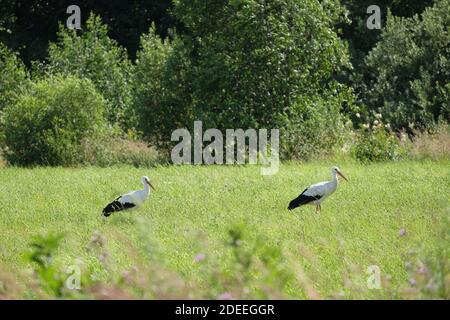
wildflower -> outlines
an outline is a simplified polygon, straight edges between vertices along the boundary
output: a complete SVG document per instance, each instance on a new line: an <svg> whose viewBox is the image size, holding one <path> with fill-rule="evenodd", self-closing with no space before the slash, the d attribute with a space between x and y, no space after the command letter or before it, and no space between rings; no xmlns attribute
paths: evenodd
<svg viewBox="0 0 450 320"><path fill-rule="evenodd" d="M194 259L194 262L198 263L204 260L205 259L205 255L202 253L200 253L196 255Z"/></svg>
<svg viewBox="0 0 450 320"><path fill-rule="evenodd" d="M379 123L378 119L377 121L376 119L373 123L374 125L378 125Z"/></svg>
<svg viewBox="0 0 450 320"><path fill-rule="evenodd" d="M382 114L381 113L377 113L376 115L375 113L375 116L377 119L381 119L382 118Z"/></svg>
<svg viewBox="0 0 450 320"><path fill-rule="evenodd" d="M424 265L420 266L417 270L417 273L422 274L424 274L428 272L428 270L426 266Z"/></svg>
<svg viewBox="0 0 450 320"><path fill-rule="evenodd" d="M220 300L231 300L232 298L232 294L228 292L223 292L225 293L220 294L218 298Z"/></svg>
<svg viewBox="0 0 450 320"><path fill-rule="evenodd" d="M356 117L359 118L360 118L360 113L356 113Z"/></svg>
<svg viewBox="0 0 450 320"><path fill-rule="evenodd" d="M368 124L363 124L363 128L368 129L370 128L370 125Z"/></svg>
<svg viewBox="0 0 450 320"><path fill-rule="evenodd" d="M415 286L417 283L417 282L414 278L410 278L408 281L411 286Z"/></svg>
<svg viewBox="0 0 450 320"><path fill-rule="evenodd" d="M406 235L406 231L403 227L401 230L400 228L399 235L400 236L405 236Z"/></svg>

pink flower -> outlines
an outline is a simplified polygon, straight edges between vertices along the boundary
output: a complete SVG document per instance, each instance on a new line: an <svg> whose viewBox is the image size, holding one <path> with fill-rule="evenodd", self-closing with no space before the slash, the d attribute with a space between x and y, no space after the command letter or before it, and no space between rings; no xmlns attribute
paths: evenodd
<svg viewBox="0 0 450 320"><path fill-rule="evenodd" d="M422 266L418 268L417 273L422 274L424 274L428 272L428 270L426 266L422 265Z"/></svg>
<svg viewBox="0 0 450 320"><path fill-rule="evenodd" d="M225 293L220 294L218 298L220 300L231 300L232 298L232 294L228 292L223 292Z"/></svg>
<svg viewBox="0 0 450 320"><path fill-rule="evenodd" d="M417 283L415 279L414 278L410 278L408 281L411 286L415 286Z"/></svg>
<svg viewBox="0 0 450 320"><path fill-rule="evenodd" d="M400 236L405 236L406 235L406 231L403 227L401 230L400 228L399 235Z"/></svg>
<svg viewBox="0 0 450 320"><path fill-rule="evenodd" d="M196 255L194 259L194 262L198 263L204 260L205 259L205 255L202 253L200 253Z"/></svg>

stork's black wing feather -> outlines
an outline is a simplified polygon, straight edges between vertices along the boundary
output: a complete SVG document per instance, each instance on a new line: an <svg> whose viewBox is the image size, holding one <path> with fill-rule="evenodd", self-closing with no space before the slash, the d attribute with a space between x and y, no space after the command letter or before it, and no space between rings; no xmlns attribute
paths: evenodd
<svg viewBox="0 0 450 320"><path fill-rule="evenodd" d="M102 212L105 217L107 217L111 215L111 213L116 212L135 207L136 205L132 203L122 203L118 201L118 200L120 197L115 200L107 205L103 210Z"/></svg>
<svg viewBox="0 0 450 320"><path fill-rule="evenodd" d="M304 194L308 189L307 187L298 197L294 199L289 203L288 210L292 210L302 205L304 205L316 200L318 200L322 197L321 195L313 196L309 196Z"/></svg>

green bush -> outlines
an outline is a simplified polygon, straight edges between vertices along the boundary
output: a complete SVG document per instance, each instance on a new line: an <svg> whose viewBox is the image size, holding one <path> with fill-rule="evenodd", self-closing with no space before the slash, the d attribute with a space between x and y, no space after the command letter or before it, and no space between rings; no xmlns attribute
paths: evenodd
<svg viewBox="0 0 450 320"><path fill-rule="evenodd" d="M450 0L436 0L434 6L426 9L421 15L410 18L401 18L388 15L387 24L381 35L381 39L375 48L371 51L366 60L367 72L366 76L371 79L362 95L363 101L372 111L381 112L384 118L389 121L394 129L408 128L411 132L414 127L427 128L431 126L440 119L450 120L450 34L448 26L450 25Z"/></svg>
<svg viewBox="0 0 450 320"><path fill-rule="evenodd" d="M104 114L104 100L90 80L70 77L53 77L31 84L30 89L20 95L15 105L6 108L2 120L4 131L5 156L10 163L16 165L70 165L83 162L82 139L93 138L100 134L105 126Z"/></svg>
<svg viewBox="0 0 450 320"><path fill-rule="evenodd" d="M27 76L27 72L23 64L16 54L10 51L4 44L0 42L0 112L1 113L4 108L13 103L17 93L22 85L26 82Z"/></svg>
<svg viewBox="0 0 450 320"><path fill-rule="evenodd" d="M307 160L316 157L324 156L332 154L338 146L343 145L351 128L345 128L346 119L341 112L341 106L349 100L353 98L351 90L343 91L338 94L331 94L327 97L315 96L302 98L290 109L294 116L287 118L285 122L287 125L282 129L280 145L282 158Z"/></svg>
<svg viewBox="0 0 450 320"><path fill-rule="evenodd" d="M378 114L378 119L374 121L372 125L366 123L362 129L356 131L354 145L353 143L351 152L354 158L362 162L372 162L394 160L399 160L404 154L399 142L399 140L396 135L389 130L389 125L383 125L380 115Z"/></svg>
<svg viewBox="0 0 450 320"><path fill-rule="evenodd" d="M100 17L91 14L79 36L76 30L70 30L61 25L58 37L58 41L49 45L48 61L44 65L38 64L34 66L38 74L44 70L46 74L57 75L75 75L81 78L86 78L91 80L98 91L102 94L106 101L106 116L111 124L119 123L124 128L133 127L135 118L130 110L132 65L128 59L127 52L114 41L108 37L108 30L106 25L102 24Z"/></svg>

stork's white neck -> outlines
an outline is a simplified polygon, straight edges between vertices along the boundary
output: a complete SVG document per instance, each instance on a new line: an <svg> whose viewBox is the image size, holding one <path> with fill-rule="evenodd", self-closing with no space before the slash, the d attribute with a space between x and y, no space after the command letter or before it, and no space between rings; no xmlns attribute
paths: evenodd
<svg viewBox="0 0 450 320"><path fill-rule="evenodd" d="M144 188L143 190L147 193L145 194L149 194L150 192L150 188L149 184L145 181L143 181Z"/></svg>
<svg viewBox="0 0 450 320"><path fill-rule="evenodd" d="M332 181L337 184L338 183L337 172L333 170L332 173Z"/></svg>

